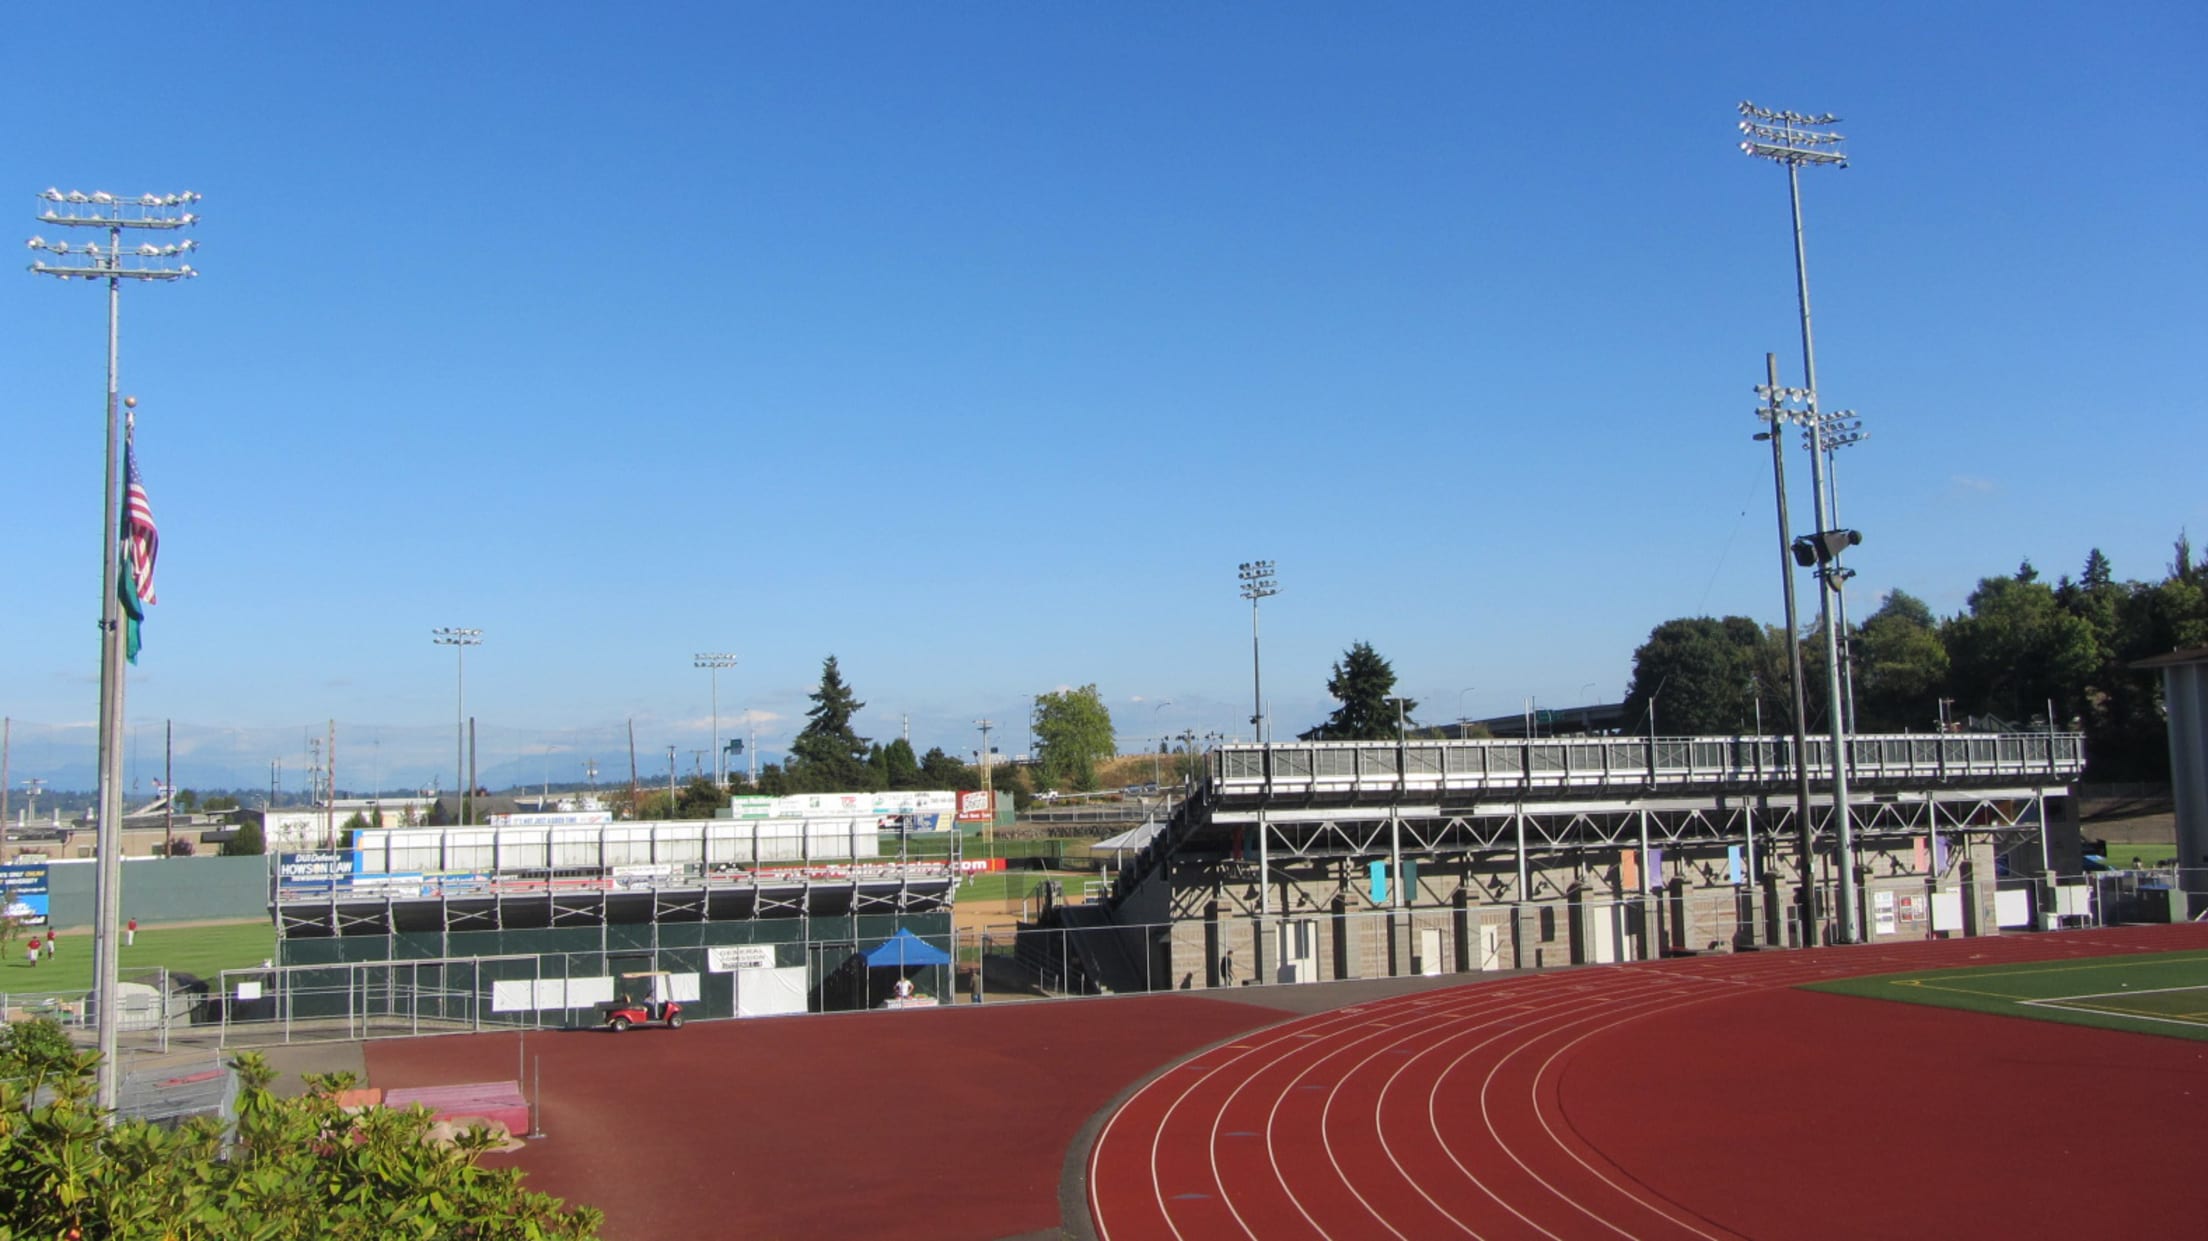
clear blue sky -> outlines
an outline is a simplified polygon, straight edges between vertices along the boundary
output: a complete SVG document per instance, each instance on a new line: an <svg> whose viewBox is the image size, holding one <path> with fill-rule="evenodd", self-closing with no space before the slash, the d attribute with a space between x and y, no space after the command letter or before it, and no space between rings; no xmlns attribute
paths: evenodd
<svg viewBox="0 0 2208 1241"><path fill-rule="evenodd" d="M1235 564L1276 559L1283 593L1264 608L1266 689L1283 736L1324 714L1327 666L1354 640L1373 642L1432 721L1619 696L1648 629L1676 615L1779 616L1768 453L1749 439L1765 351L1801 376L1784 172L1736 150L1736 102L1840 113L1855 166L1804 175L1823 398L1862 414L1873 438L1841 457L1843 518L1866 533L1852 590L1863 613L1896 586L1954 613L1978 578L2031 559L2052 578L2102 547L2122 578L2159 577L2180 527L2208 543L2202 390L2207 12L2197 4L1769 5L126 5L40 33L0 83L13 134L0 163L25 238L43 188L203 192L198 281L124 291L123 388L143 400L139 451L164 538L156 607L129 695L134 783L158 774L160 721L177 720L183 784L261 784L280 757L295 788L306 736L337 720L341 785L427 781L451 766L456 671L433 626L482 627L466 676L487 766L578 779L585 756L626 779L624 721L634 718L646 773L707 741L709 683L690 655L723 648L743 661L719 682L724 731L747 709L777 754L831 651L865 702L861 732L970 751L980 715L1018 726L1030 692L1096 682L1125 738L1248 727L1251 637ZM95 691L104 295L22 273L0 281L7 403L0 712L17 720L14 777L87 773Z"/></svg>

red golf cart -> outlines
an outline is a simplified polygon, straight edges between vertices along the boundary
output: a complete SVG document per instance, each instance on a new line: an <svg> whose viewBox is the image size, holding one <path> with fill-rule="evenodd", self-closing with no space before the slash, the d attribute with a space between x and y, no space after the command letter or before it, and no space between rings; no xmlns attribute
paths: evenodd
<svg viewBox="0 0 2208 1241"><path fill-rule="evenodd" d="M679 1029L683 1023L682 1006L671 998L672 986L671 976L666 970L624 974L620 978L621 988L617 999L599 1004L605 1028L621 1033L636 1025L661 1024L670 1029Z"/></svg>

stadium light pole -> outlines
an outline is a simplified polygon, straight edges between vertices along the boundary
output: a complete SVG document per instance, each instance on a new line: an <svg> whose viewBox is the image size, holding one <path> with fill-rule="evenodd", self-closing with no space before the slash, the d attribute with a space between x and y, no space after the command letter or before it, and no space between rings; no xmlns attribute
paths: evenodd
<svg viewBox="0 0 2208 1241"><path fill-rule="evenodd" d="M1839 529L1836 467L1838 449L1862 442L1870 436L1863 428L1862 419L1851 411L1843 410L1825 414L1815 437L1817 450L1823 454L1826 479L1826 505L1823 518L1824 529ZM1840 673L1845 726L1851 735L1857 726L1853 678L1852 642L1844 592L1835 592L1836 623L1840 638ZM1805 440L1811 436L1805 428Z"/></svg>
<svg viewBox="0 0 2208 1241"><path fill-rule="evenodd" d="M1806 699L1803 663L1801 659L1791 531L1785 477L1782 423L1799 422L1806 414L1808 391L1779 386L1775 355L1766 354L1767 383L1755 389L1765 402L1756 412L1769 428L1754 437L1771 443L1792 703L1797 841L1803 888L1803 942L1806 947L1816 947L1820 936L1816 914L1815 843L1811 812L1811 791L1806 759Z"/></svg>
<svg viewBox="0 0 2208 1241"><path fill-rule="evenodd" d="M466 648L482 644L482 631L478 628L447 628L433 629L433 644L454 647L457 659L456 789L460 790L461 799L456 806L464 825L472 819L471 808L473 790L468 786L466 758L466 721L464 705L464 656Z"/></svg>
<svg viewBox="0 0 2208 1241"><path fill-rule="evenodd" d="M711 680L713 741L716 757L715 779L717 788L725 790L727 784L725 757L721 752L721 743L718 722L717 691L717 676L719 670L736 666L738 661L732 654L716 652L695 653L693 660L694 667L708 669Z"/></svg>
<svg viewBox="0 0 2208 1241"><path fill-rule="evenodd" d="M95 915L93 965L99 1063L96 1074L97 1105L111 1118L119 1096L119 1066L116 1056L118 988L118 925L121 871L122 726L126 668L121 625L118 460L121 419L119 392L119 310L122 281L169 282L199 274L184 260L198 245L192 239L157 245L150 241L126 250L124 234L172 234L197 224L197 193L131 196L49 189L40 194L39 222L54 228L106 231L108 245L32 236L27 248L56 258L33 260L30 271L64 280L105 281L107 288L106 451L103 501L97 802Z"/></svg>
<svg viewBox="0 0 2208 1241"><path fill-rule="evenodd" d="M1848 794L1848 761L1842 693L1835 598L1848 572L1840 566L1838 549L1824 539L1828 532L1824 458L1813 442L1821 429L1799 177L1802 166L1847 167L1847 156L1840 148L1845 136L1828 128L1839 120L1832 114L1813 115L1765 109L1744 100L1739 106L1742 151L1752 157L1772 160L1787 168L1791 208L1806 399L1806 427L1813 438L1811 457L1814 507L1821 526L1815 540L1827 551L1816 558L1819 570L1820 626L1824 637L1833 771L1835 836L1840 905L1838 925L1840 943L1859 943L1851 806Z"/></svg>
<svg viewBox="0 0 2208 1241"><path fill-rule="evenodd" d="M1263 729L1263 707L1258 614L1260 600L1279 594L1274 562L1267 559L1241 563L1238 570L1241 597L1249 601L1252 607L1253 667L1253 740L1261 744L1266 740Z"/></svg>

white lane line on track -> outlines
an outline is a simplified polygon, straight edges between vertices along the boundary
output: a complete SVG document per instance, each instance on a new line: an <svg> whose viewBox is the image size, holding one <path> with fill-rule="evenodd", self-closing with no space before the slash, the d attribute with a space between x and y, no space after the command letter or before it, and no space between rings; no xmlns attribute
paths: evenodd
<svg viewBox="0 0 2208 1241"><path fill-rule="evenodd" d="M1475 993L1489 1001L1517 998L1561 1001L1575 994L1600 993L1626 972L1644 978L1657 972L1676 982L1698 981L1778 988L1826 978L1954 967L1997 959L2042 959L2054 957L2107 955L2110 951L2139 952L2170 950L2159 945L2141 944L2120 933L2099 930L2069 933L2060 946L2036 937L1938 942L1938 947L1915 943L1880 946L1883 951L1862 947L1839 950L1847 955L1844 961L1819 953L1812 957L1794 952L1761 954L1752 962L1729 956L1718 966L1710 958L1634 964L1572 971L1568 974L1523 976L1497 982L1473 982L1441 992L1423 992L1417 1001L1389 1011L1400 1012L1416 1007L1451 1007L1457 995ZM1248 1050L1223 1062L1207 1063L1198 1080L1184 1088L1160 1118L1150 1147L1150 1169L1153 1198L1176 1238L1182 1235L1165 1206L1159 1183L1159 1153L1164 1131L1172 1122L1174 1113L1196 1088L1253 1053ZM1138 1098L1167 1083L1163 1073L1132 1095L1107 1121L1090 1153L1089 1205L1101 1237L1109 1237L1095 1174L1119 1117L1132 1110ZM1533 1079L1536 1117L1553 1142L1588 1170L1603 1175L1562 1142L1545 1115L1538 1112L1538 1090L1548 1068L1546 1063ZM1387 1002L1369 1002L1336 1011L1316 1021L1320 1027L1341 1027L1352 1023L1338 1019L1372 1012ZM1252 1048L1271 1048L1285 1038L1312 1039L1330 1036L1310 1027L1315 1019L1303 1018L1290 1023L1296 1029ZM1653 1013L1622 1013L1612 1007L1601 1014L1615 1019L1609 1025L1621 1024ZM1429 1092L1429 1129L1436 1129L1433 1092ZM1681 999L1670 1008L1718 997L1708 993L1698 999ZM1268 1155L1273 1155L1271 1123L1268 1119ZM1452 1154L1451 1158L1468 1177L1478 1183ZM1627 1192L1627 1199L1650 1205ZM1298 1084L1297 1090L1312 1089L1310 1084ZM1391 1151L1399 1176L1403 1170ZM1587 1031L1574 1044L1598 1031ZM1213 1175L1217 1184L1217 1166L1214 1158ZM1403 1064L1415 1063L1424 1053ZM1497 1136L1491 1123L1490 1136ZM1615 1189L1621 1188L1604 1178Z"/></svg>
<svg viewBox="0 0 2208 1241"><path fill-rule="evenodd" d="M1150 1092L1169 1088L1168 1081L1187 1081L1159 1118L1151 1134L1147 1164L1153 1200L1173 1237L1182 1238L1160 1181L1160 1149L1177 1110L1194 1091L1229 1066L1253 1054L1256 1050L1288 1042L1289 1026L1281 1026L1265 1033L1269 1036L1239 1044L1247 1049L1218 1061L1210 1060L1219 1048L1200 1053L1210 1063L1190 1081L1183 1075L1161 1074L1129 1097L1105 1124L1090 1152L1089 1194L1091 1214L1101 1241L1109 1241L1110 1230L1098 1192L1096 1170L1118 1121ZM1349 1009L1289 1023L1300 1028L1307 1024L1322 1031L1331 1026L1355 1024L1358 1015ZM1212 1164L1213 1184L1219 1184L1215 1158ZM1249 1233L1247 1225L1236 1216L1236 1223Z"/></svg>
<svg viewBox="0 0 2208 1241"><path fill-rule="evenodd" d="M1359 1187L1343 1167L1332 1139L1332 1109L1344 1082L1363 1064L1372 1063L1372 1055L1338 1073L1332 1086L1303 1087L1301 1079L1337 1057L1344 1056L1376 1036L1368 1035L1336 1047L1304 1069L1290 1085L1294 1089L1324 1089L1328 1096L1320 1111L1319 1128L1320 1145L1337 1179L1364 1210L1390 1234L1408 1241L1410 1236L1395 1226ZM1288 1198L1314 1227L1319 1227L1279 1164L1278 1153L1282 1143L1274 1140L1280 1105L1286 1098L1285 1090L1276 1098L1267 1122L1268 1146L1275 1178ZM1437 1213L1474 1238L1480 1234L1434 1203ZM1424 1033L1422 1029L1397 1035L1398 1043ZM1404 1179L1423 1196L1424 1190L1407 1175ZM1455 1017L1455 1013L1437 1013L1437 1016ZM1488 1006L1482 996L1482 1007Z"/></svg>

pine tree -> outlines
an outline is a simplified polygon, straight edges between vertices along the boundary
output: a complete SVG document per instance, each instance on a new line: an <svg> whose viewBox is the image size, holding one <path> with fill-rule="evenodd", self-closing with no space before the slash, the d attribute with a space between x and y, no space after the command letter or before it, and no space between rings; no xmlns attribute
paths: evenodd
<svg viewBox="0 0 2208 1241"><path fill-rule="evenodd" d="M807 711L809 722L792 743L788 779L800 791L857 791L870 786L867 765L870 740L856 735L850 721L864 706L843 681L836 656L830 655L825 660L820 685L810 696L815 705Z"/></svg>
<svg viewBox="0 0 2208 1241"><path fill-rule="evenodd" d="M1391 662L1380 656L1368 642L1357 642L1346 652L1343 660L1334 664L1326 690L1340 705L1321 726L1303 735L1306 739L1343 740L1378 740L1395 738L1398 726L1398 711L1392 697L1396 681ZM1419 704L1405 698L1400 712L1406 723Z"/></svg>

